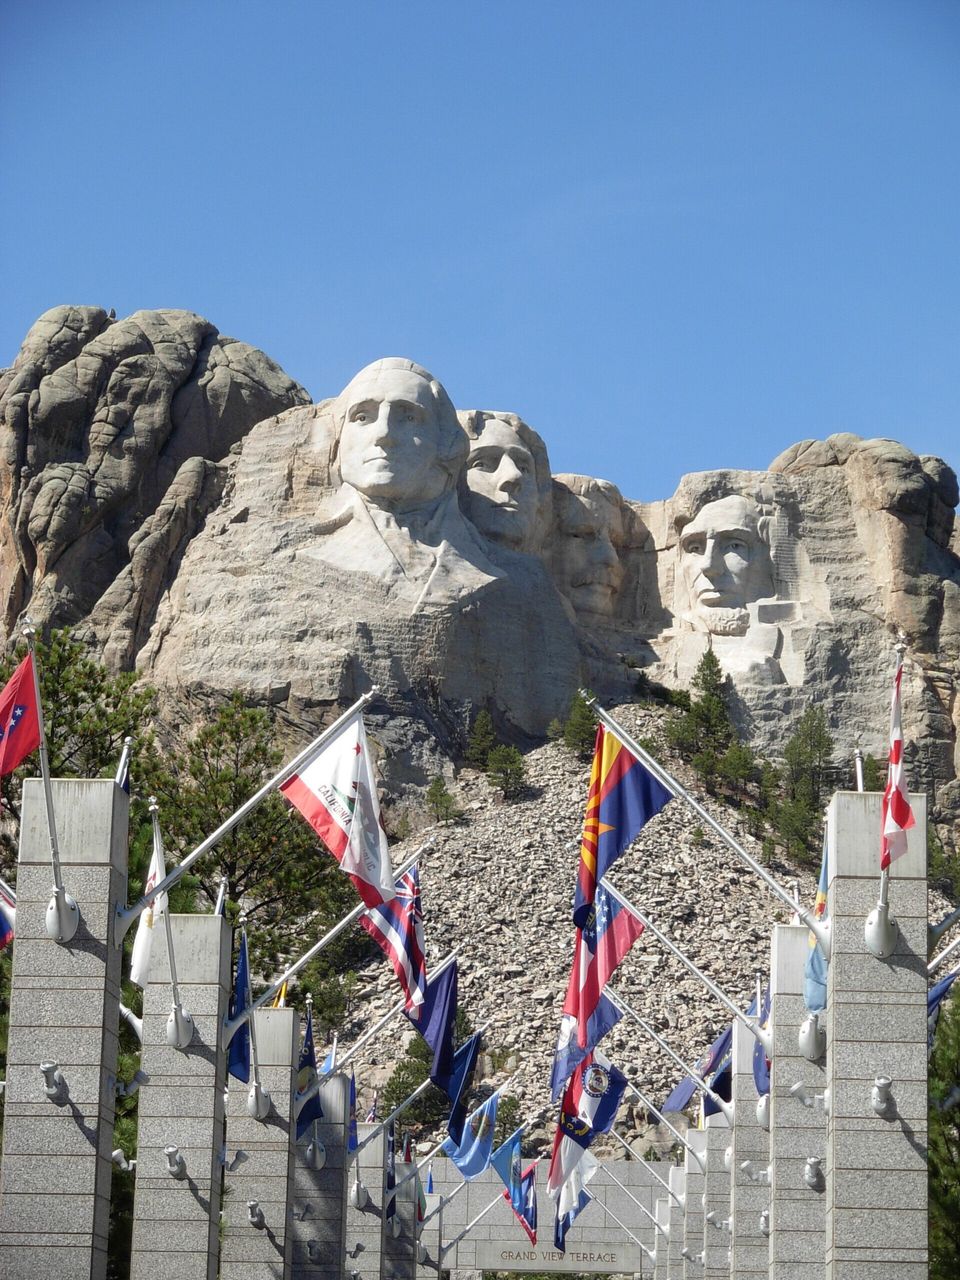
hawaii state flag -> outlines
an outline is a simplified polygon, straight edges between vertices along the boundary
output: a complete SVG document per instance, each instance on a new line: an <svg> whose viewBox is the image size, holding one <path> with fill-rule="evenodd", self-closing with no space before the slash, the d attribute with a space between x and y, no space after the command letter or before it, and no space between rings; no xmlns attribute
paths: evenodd
<svg viewBox="0 0 960 1280"><path fill-rule="evenodd" d="M576 1018L578 1046L585 1049L593 1034L592 1020L598 1009L605 985L634 942L643 933L643 925L614 899L602 885L598 885L582 926L576 930L575 953L562 1013Z"/></svg>
<svg viewBox="0 0 960 1280"><path fill-rule="evenodd" d="M581 841L581 854L574 900L573 919L576 926L583 927L592 905L599 881L647 822L665 806L671 794L623 745L616 736L600 724L597 732Z"/></svg>
<svg viewBox="0 0 960 1280"><path fill-rule="evenodd" d="M360 917L360 924L378 944L392 965L406 999L406 1011L424 1004L426 980L425 949L418 869L414 866L397 882L395 896L385 903L370 909Z"/></svg>
<svg viewBox="0 0 960 1280"><path fill-rule="evenodd" d="M300 770L280 786L280 790L308 821L352 880L367 907L377 907L392 899L396 892L385 833L381 824L378 798L362 716L358 713L347 721Z"/></svg>
<svg viewBox="0 0 960 1280"><path fill-rule="evenodd" d="M880 865L882 870L887 869L893 861L907 852L907 831L916 824L912 810L903 767L903 742L901 720L902 655L898 653L891 707L890 740L887 781L882 802L881 856Z"/></svg>
<svg viewBox="0 0 960 1280"><path fill-rule="evenodd" d="M0 695L0 775L8 774L17 768L29 753L40 745L39 713L36 696L36 686L32 654L28 653L13 673Z"/></svg>

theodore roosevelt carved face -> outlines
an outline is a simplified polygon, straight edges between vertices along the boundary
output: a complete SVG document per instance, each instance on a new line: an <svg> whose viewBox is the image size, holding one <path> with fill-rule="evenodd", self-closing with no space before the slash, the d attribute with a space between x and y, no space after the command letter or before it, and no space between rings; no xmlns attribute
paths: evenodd
<svg viewBox="0 0 960 1280"><path fill-rule="evenodd" d="M423 368L405 359L391 358L376 361L359 372L338 397L336 414L340 425L338 452L340 477L372 503L400 513L429 505L453 486L468 448L452 404L442 386Z"/></svg>
<svg viewBox="0 0 960 1280"><path fill-rule="evenodd" d="M705 504L693 520L681 528L679 539L679 567L688 596L690 615L705 629L716 634L741 634L748 625L747 604L775 594L769 550L761 534L760 513L755 501L734 495Z"/></svg>

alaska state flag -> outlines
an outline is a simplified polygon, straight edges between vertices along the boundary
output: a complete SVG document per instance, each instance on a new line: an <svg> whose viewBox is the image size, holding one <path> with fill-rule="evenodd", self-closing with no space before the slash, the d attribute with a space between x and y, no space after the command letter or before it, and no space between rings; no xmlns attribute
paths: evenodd
<svg viewBox="0 0 960 1280"><path fill-rule="evenodd" d="M600 880L649 819L660 812L672 795L623 745L604 725L600 723L597 732L581 841L581 854L574 900L573 919L577 928L584 926Z"/></svg>
<svg viewBox="0 0 960 1280"><path fill-rule="evenodd" d="M610 895L603 885L596 885L594 899L588 907L583 926L577 928L574 958L562 1013L576 1018L578 1045L585 1050L591 1037L593 1024L605 985L636 939L643 931L643 925L626 909Z"/></svg>
<svg viewBox="0 0 960 1280"><path fill-rule="evenodd" d="M820 945L813 933L808 931L808 952L805 964L804 989L804 1003L809 1012L818 1012L826 1009L827 971L827 961ZM821 870L813 914L817 920L825 920L828 889L828 867L827 834L825 829L824 834Z"/></svg>
<svg viewBox="0 0 960 1280"><path fill-rule="evenodd" d="M451 1071L447 1077L437 1079L435 1083L444 1090L452 1104L447 1126L449 1136L457 1145L461 1144L467 1113L467 1101L479 1052L481 1033L477 1032L466 1041L455 1052Z"/></svg>

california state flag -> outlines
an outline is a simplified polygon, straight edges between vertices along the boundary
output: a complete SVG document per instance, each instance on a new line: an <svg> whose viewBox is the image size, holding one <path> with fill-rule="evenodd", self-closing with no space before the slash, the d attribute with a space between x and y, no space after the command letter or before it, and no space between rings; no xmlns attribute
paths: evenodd
<svg viewBox="0 0 960 1280"><path fill-rule="evenodd" d="M396 892L385 833L381 825L378 797L372 770L362 716L358 713L327 741L300 771L281 785L280 790L303 815L352 879L367 907L375 907L394 898Z"/></svg>

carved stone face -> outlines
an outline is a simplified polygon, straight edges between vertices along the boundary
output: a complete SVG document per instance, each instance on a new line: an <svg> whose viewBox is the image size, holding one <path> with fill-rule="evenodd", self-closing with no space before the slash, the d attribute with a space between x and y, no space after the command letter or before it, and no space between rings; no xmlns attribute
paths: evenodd
<svg viewBox="0 0 960 1280"><path fill-rule="evenodd" d="M617 594L623 581L623 569L616 549L624 537L623 518L617 493L613 486L584 477L576 477L578 492L561 482L554 488L555 540L551 559L558 586L577 612L605 616L613 614Z"/></svg>
<svg viewBox="0 0 960 1280"><path fill-rule="evenodd" d="M773 593L772 575L768 549L758 533L759 510L754 502L738 496L730 496L705 505L694 519L683 528L679 539L680 567L689 595L691 609L707 624L708 630L726 630L731 610L738 614L750 602Z"/></svg>
<svg viewBox="0 0 960 1280"><path fill-rule="evenodd" d="M361 371L340 396L344 419L339 443L340 477L376 504L400 510L418 507L438 498L450 484L449 470L440 459L441 433L437 403L430 381L410 369L382 367L380 363Z"/></svg>
<svg viewBox="0 0 960 1280"><path fill-rule="evenodd" d="M518 549L528 545L533 535L537 519L539 496L534 457L511 424L492 416L486 420L479 437L472 441L461 488L461 501L465 514L482 533L493 541Z"/></svg>

